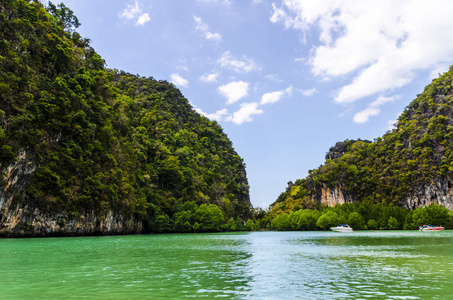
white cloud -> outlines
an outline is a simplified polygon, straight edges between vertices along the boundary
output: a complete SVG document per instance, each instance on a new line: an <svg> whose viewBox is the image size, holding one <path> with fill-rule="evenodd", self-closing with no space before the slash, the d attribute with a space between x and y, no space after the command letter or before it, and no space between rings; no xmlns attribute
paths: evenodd
<svg viewBox="0 0 453 300"><path fill-rule="evenodd" d="M171 82L177 86L188 87L189 83L187 79L184 78L177 73L174 73L170 75Z"/></svg>
<svg viewBox="0 0 453 300"><path fill-rule="evenodd" d="M260 103L261 105L266 104L278 102L281 98L282 97L288 94L291 94L293 89L291 85L290 87L286 88L288 89L272 92L263 94L262 98Z"/></svg>
<svg viewBox="0 0 453 300"><path fill-rule="evenodd" d="M370 117L379 115L381 111L380 108L376 107L367 107L367 108L359 112L354 115L353 120L355 123L359 123L359 124L368 122L368 121Z"/></svg>
<svg viewBox="0 0 453 300"><path fill-rule="evenodd" d="M146 23L150 21L150 18L148 13L143 13L145 14L140 15L136 23L136 26L142 26Z"/></svg>
<svg viewBox="0 0 453 300"><path fill-rule="evenodd" d="M368 105L368 107L354 115L353 120L355 123L359 123L359 124L368 122L370 117L379 115L381 111L379 107L388 102L391 102L400 97L397 96L387 97L380 96L382 97L379 97L373 102Z"/></svg>
<svg viewBox="0 0 453 300"><path fill-rule="evenodd" d="M228 119L230 115L229 114L227 109L226 108L219 110L214 113L211 113L211 114L203 112L200 108L194 108L195 111L211 120L214 120L218 122L222 121L226 116Z"/></svg>
<svg viewBox="0 0 453 300"><path fill-rule="evenodd" d="M216 82L218 77L221 74L217 72L212 72L214 73L206 74L205 74L200 77L200 81L201 80L205 82Z"/></svg>
<svg viewBox="0 0 453 300"><path fill-rule="evenodd" d="M230 114L226 108L219 110L214 113L210 114L203 111L199 108L194 108L195 111L211 120L214 120L218 122L222 121L231 122L236 123L234 124L240 125L245 122L249 122L253 121L252 116L264 113L264 111L258 108L259 104L256 102L252 102L250 103L243 103L240 105L240 109L232 114Z"/></svg>
<svg viewBox="0 0 453 300"><path fill-rule="evenodd" d="M249 83L242 81L234 81L224 85L218 87L218 90L221 95L227 99L227 104L231 104L236 102L242 98L248 95Z"/></svg>
<svg viewBox="0 0 453 300"><path fill-rule="evenodd" d="M142 26L146 23L150 21L150 17L148 13L143 13L143 12L139 5L138 0L135 0L133 5L128 4L127 6L124 10L119 13L119 17L124 19L131 20L135 19L136 21L135 26Z"/></svg>
<svg viewBox="0 0 453 300"><path fill-rule="evenodd" d="M317 90L315 89L317 88L313 88L311 89L303 90L301 91L304 96L311 96L315 94Z"/></svg>
<svg viewBox="0 0 453 300"><path fill-rule="evenodd" d="M248 58L244 55L243 60L240 60L231 55L229 51L225 51L219 59L218 62L219 62L221 67L225 67L226 68L231 69L237 72L248 72L256 70L259 70L259 68L253 60Z"/></svg>
<svg viewBox="0 0 453 300"><path fill-rule="evenodd" d="M453 64L453 22L451 22L451 11L453 11L453 1L441 0L435 2L419 0L380 1L368 0L341 0L337 1L285 0L281 6L273 5L274 11L270 21L282 23L285 27L301 30L303 34L313 33L319 31L319 45L313 47L309 61L313 74L325 77L337 77L352 74L352 79L338 91L334 100L339 103L348 103L372 95L403 87L414 79L417 71L445 70L444 65ZM370 109L367 114L363 113L362 116L375 114L377 109Z"/></svg>
<svg viewBox="0 0 453 300"><path fill-rule="evenodd" d="M213 33L209 31L209 26L205 23L204 23L200 17L194 17L195 22L196 26L196 29L202 32L207 40L220 41L221 39L221 35L218 33Z"/></svg>
<svg viewBox="0 0 453 300"><path fill-rule="evenodd" d="M141 13L141 9L139 7L138 1L135 1L133 6L128 4L127 7L118 15L122 18L129 19L129 20L134 18Z"/></svg>
<svg viewBox="0 0 453 300"><path fill-rule="evenodd" d="M226 121L231 121L236 124L239 125L245 122L249 122L253 121L252 115L262 114L264 111L258 108L259 103L255 102L250 102L252 103L243 103L240 105L241 107L238 111L234 112L233 115L226 118Z"/></svg>

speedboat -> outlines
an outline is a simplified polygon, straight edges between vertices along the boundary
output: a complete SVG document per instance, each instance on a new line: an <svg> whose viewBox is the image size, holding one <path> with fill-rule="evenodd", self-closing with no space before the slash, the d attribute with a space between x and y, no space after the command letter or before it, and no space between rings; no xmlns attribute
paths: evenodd
<svg viewBox="0 0 453 300"><path fill-rule="evenodd" d="M353 229L349 226L351 225L345 224L341 224L335 227L333 227L329 228L333 231L338 232L353 232Z"/></svg>
<svg viewBox="0 0 453 300"><path fill-rule="evenodd" d="M440 231L446 229L442 226L426 225L422 225L424 226L420 226L419 229L421 231Z"/></svg>

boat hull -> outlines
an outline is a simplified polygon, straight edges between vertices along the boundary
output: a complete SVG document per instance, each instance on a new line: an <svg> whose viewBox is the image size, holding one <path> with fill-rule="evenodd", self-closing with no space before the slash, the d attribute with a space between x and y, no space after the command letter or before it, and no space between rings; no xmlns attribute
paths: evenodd
<svg viewBox="0 0 453 300"><path fill-rule="evenodd" d="M446 228L441 227L443 228L425 228L420 231L441 231L445 229Z"/></svg>
<svg viewBox="0 0 453 300"><path fill-rule="evenodd" d="M419 230L422 231L441 231L445 229L444 227L440 226L424 225L425 226L421 226Z"/></svg>
<svg viewBox="0 0 453 300"><path fill-rule="evenodd" d="M338 232L353 232L353 229L351 228L344 228L334 227L329 228L333 231Z"/></svg>

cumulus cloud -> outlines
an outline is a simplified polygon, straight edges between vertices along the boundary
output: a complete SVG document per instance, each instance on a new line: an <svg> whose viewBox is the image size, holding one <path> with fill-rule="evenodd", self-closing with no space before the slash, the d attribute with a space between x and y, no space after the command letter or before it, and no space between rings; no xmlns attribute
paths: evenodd
<svg viewBox="0 0 453 300"><path fill-rule="evenodd" d="M146 23L150 21L150 17L148 13L143 13L143 11L140 7L138 0L136 0L133 5L128 4L126 8L122 11L119 13L119 17L122 18L129 20L136 20L135 26L142 26Z"/></svg>
<svg viewBox="0 0 453 300"><path fill-rule="evenodd" d="M233 113L233 115L226 118L226 121L231 121L236 124L239 125L245 122L249 122L253 121L252 115L262 114L264 111L258 108L259 103L255 102L250 102L252 103L242 103L239 110Z"/></svg>
<svg viewBox="0 0 453 300"><path fill-rule="evenodd" d="M224 85L223 85L217 88L220 94L221 95L227 99L227 104L231 104L236 102L242 98L247 96L248 94L249 84L248 82L240 81L234 81Z"/></svg>
<svg viewBox="0 0 453 300"><path fill-rule="evenodd" d="M451 11L453 11L453 2L448 0L440 0L435 3L420 0L408 1L341 0L337 1L285 0L281 6L273 5L273 13L270 20L275 23L281 23L287 28L299 29L304 34L319 32L319 44L312 49L309 61L313 74L326 78L348 75L352 75L352 79L345 85L339 89L334 100L339 103L348 103L372 95L403 87L414 79L418 71L447 70L446 66L453 62L453 22L451 22ZM375 115L378 110L370 108L367 113L363 112L362 116Z"/></svg>
<svg viewBox="0 0 453 300"><path fill-rule="evenodd" d="M221 74L217 72L212 72L214 73L205 74L200 77L200 80L204 82L216 82L218 77Z"/></svg>
<svg viewBox="0 0 453 300"><path fill-rule="evenodd" d="M214 120L218 122L222 121L225 117L229 118L230 116L227 109L226 108L219 110L214 113L211 113L211 114L203 112L200 108L194 108L195 111L211 120Z"/></svg>
<svg viewBox="0 0 453 300"><path fill-rule="evenodd" d="M230 51L225 51L222 55L218 60L218 62L222 68L223 67L228 68L240 73L244 72L248 72L256 70L260 70L259 69L258 65L253 61L253 59L246 58L245 54L242 60L236 58L230 54Z"/></svg>
<svg viewBox="0 0 453 300"><path fill-rule="evenodd" d="M376 98L378 99L371 103L365 109L355 114L353 118L353 122L361 124L362 123L368 122L370 117L379 115L381 111L380 106L388 102L391 102L398 98L398 96L386 97L381 96L381 97Z"/></svg>
<svg viewBox="0 0 453 300"><path fill-rule="evenodd" d="M214 120L218 122L222 121L231 122L236 123L234 124L240 125L245 122L249 122L253 121L252 115L262 114L264 111L258 108L259 104L256 102L252 102L250 103L242 103L239 110L238 110L231 115L226 108L222 109L210 114L203 111L199 108L194 108L195 111L211 120Z"/></svg>
<svg viewBox="0 0 453 300"><path fill-rule="evenodd" d="M293 89L291 85L290 87L286 88L288 89L272 92L263 94L262 98L260 103L261 105L266 104L278 102L282 97L288 94L289 95L291 94Z"/></svg>
<svg viewBox="0 0 453 300"><path fill-rule="evenodd" d="M303 95L309 97L307 96L311 96L315 94L317 90L315 89L317 88L313 88L311 89L303 90L301 91Z"/></svg>
<svg viewBox="0 0 453 300"><path fill-rule="evenodd" d="M142 26L146 23L150 21L150 17L148 13L145 13L141 15L138 18L137 23L136 21L136 26Z"/></svg>
<svg viewBox="0 0 453 300"><path fill-rule="evenodd" d="M171 82L177 86L188 87L189 83L187 79L183 78L182 76L177 73L174 73L170 75L170 78Z"/></svg>
<svg viewBox="0 0 453 300"><path fill-rule="evenodd" d="M196 17L196 15L194 18L196 29L203 33L206 39L216 41L220 41L221 39L221 35L218 33L213 33L209 31L209 26L205 23L204 23L200 17Z"/></svg>

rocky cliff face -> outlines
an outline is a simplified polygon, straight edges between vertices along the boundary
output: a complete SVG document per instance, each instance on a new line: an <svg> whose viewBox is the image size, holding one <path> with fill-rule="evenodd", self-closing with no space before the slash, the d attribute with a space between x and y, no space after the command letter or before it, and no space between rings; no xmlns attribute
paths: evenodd
<svg viewBox="0 0 453 300"><path fill-rule="evenodd" d="M444 179L433 183L430 185L416 188L409 196L402 201L402 207L412 209L428 206L431 204L439 204L453 211L453 180ZM354 197L343 192L340 186L333 189L328 188L324 184L324 186L319 193L311 198L312 201L332 207L338 204L340 205L346 203L354 203L360 201Z"/></svg>
<svg viewBox="0 0 453 300"><path fill-rule="evenodd" d="M310 199L316 203L319 203L332 207L338 204L351 203L358 201L355 199L351 196L343 193L341 189L341 187L336 187L333 189L328 188L324 185L318 197L312 197L312 199Z"/></svg>
<svg viewBox="0 0 453 300"><path fill-rule="evenodd" d="M1 186L5 186L0 192L0 236L14 237L19 236L59 236L107 234L125 234L138 233L142 231L142 223L124 219L122 216L110 211L105 214L100 216L94 212L88 212L77 217L70 216L64 213L54 214L43 213L37 208L33 208L28 202L24 196L27 184L29 179L36 167L25 150L21 150L16 161L13 164L6 167L0 180Z"/></svg>
<svg viewBox="0 0 453 300"><path fill-rule="evenodd" d="M424 187L420 187L416 189L407 197L403 203L403 207L414 209L421 206L427 206L434 203L444 206L449 209L453 211L453 181L445 179L432 183L431 185Z"/></svg>
<svg viewBox="0 0 453 300"><path fill-rule="evenodd" d="M109 212L103 216L99 216L93 212L89 212L84 215L74 218L64 214L57 214L53 215L41 213L38 209L33 209L26 205L22 207L17 206L11 207L1 207L6 211L2 215L2 220L0 230L0 235L8 237L16 237L33 236L31 237L58 236L101 235L120 234L130 234L139 233L143 230L141 222L136 222L133 220L125 220L122 216Z"/></svg>

